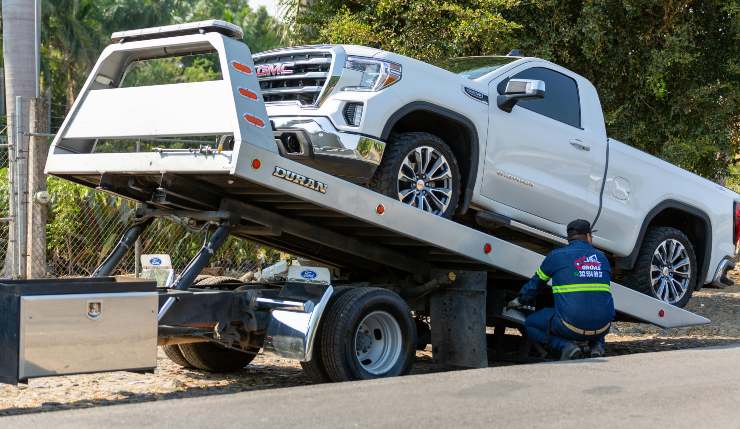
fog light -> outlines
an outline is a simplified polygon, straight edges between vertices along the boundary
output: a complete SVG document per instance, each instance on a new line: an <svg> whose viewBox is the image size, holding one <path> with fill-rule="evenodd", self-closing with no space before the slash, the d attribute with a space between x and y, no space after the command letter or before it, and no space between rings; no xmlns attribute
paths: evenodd
<svg viewBox="0 0 740 429"><path fill-rule="evenodd" d="M363 103L347 103L344 108L343 113L346 123L351 126L359 127L362 118L363 110Z"/></svg>

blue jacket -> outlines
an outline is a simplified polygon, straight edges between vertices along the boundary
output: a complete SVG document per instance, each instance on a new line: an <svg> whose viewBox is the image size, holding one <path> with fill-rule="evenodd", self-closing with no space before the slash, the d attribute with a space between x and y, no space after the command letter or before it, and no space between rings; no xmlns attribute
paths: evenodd
<svg viewBox="0 0 740 429"><path fill-rule="evenodd" d="M564 247L553 250L545 259L532 278L522 288L519 294L519 301L523 304L533 305L538 292L543 288L548 286L548 281L552 280L552 289L556 315L572 325L585 330L593 330L603 327L614 319L615 312L612 296L610 291L611 267L605 255L586 241L574 240Z"/></svg>

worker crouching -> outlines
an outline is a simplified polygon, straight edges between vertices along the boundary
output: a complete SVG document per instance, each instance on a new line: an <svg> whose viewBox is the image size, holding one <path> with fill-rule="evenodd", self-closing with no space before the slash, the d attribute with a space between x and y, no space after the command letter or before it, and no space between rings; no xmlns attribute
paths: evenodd
<svg viewBox="0 0 740 429"><path fill-rule="evenodd" d="M548 346L553 351L559 354L561 360L584 358L584 352L588 352L591 357L601 357L604 353L604 338L608 332L615 313L612 295L610 289L611 267L604 254L592 246L592 233L589 221L579 219L568 224L567 231L569 244L549 253L532 278L522 288L518 296L507 305L509 309L533 304L539 291L547 286L550 280L554 301L554 307L543 308L530 315L525 322L526 332L530 339ZM584 350L576 342L588 343L588 349Z"/></svg>

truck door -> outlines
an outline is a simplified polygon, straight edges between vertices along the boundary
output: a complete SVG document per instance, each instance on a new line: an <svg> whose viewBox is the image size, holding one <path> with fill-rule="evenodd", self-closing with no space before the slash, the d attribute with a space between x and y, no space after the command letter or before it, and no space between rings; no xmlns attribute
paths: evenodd
<svg viewBox="0 0 740 429"><path fill-rule="evenodd" d="M598 209L600 186L603 176L603 149L605 142L600 142L582 127L581 103L577 80L559 71L530 62L504 76L492 80L490 88L490 101L489 140L486 146L485 174L483 182L483 195L510 208L514 218L559 234L565 234L564 225L577 217L593 221ZM544 99L520 101L509 114L498 107L495 100L510 78L533 79L545 81L545 95Z"/></svg>

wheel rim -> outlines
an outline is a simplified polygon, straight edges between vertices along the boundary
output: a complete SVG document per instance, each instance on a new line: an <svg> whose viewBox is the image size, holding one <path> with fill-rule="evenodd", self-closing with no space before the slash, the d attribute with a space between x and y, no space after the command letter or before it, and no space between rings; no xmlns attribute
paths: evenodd
<svg viewBox="0 0 740 429"><path fill-rule="evenodd" d="M682 243L674 239L667 239L660 244L654 252L650 266L651 288L654 296L668 303L673 304L677 303L685 296L689 289L691 277L691 262L686 248Z"/></svg>
<svg viewBox="0 0 740 429"><path fill-rule="evenodd" d="M440 215L446 212L452 200L452 175L449 163L445 156L439 151L429 146L421 146L412 150L405 156L400 168L397 181L398 199L404 203L434 214Z"/></svg>
<svg viewBox="0 0 740 429"><path fill-rule="evenodd" d="M372 375L381 375L391 370L398 360L402 350L402 338L400 326L393 316L384 311L376 311L367 315L359 324L354 337L354 343L356 356L361 367Z"/></svg>

